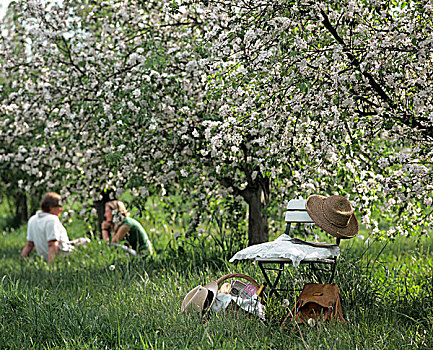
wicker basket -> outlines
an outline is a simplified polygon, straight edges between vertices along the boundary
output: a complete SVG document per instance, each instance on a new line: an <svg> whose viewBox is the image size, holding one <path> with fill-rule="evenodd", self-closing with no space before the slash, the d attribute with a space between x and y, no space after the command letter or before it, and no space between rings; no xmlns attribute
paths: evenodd
<svg viewBox="0 0 433 350"><path fill-rule="evenodd" d="M219 289L220 287L220 285L227 280L233 278L239 278L244 279L248 281L254 285L255 287L259 288L260 286L253 278L245 274L239 273L232 273L221 277L216 281Z"/></svg>
<svg viewBox="0 0 433 350"><path fill-rule="evenodd" d="M245 274L239 273L231 273L226 275L219 278L216 282L218 286L218 288L226 281L233 278L246 280L247 281L252 284L257 288L259 289L260 285L251 277ZM227 311L236 312L234 313L241 312L246 316L244 317L250 318L254 317L254 315L245 311L240 308L235 304L231 303Z"/></svg>

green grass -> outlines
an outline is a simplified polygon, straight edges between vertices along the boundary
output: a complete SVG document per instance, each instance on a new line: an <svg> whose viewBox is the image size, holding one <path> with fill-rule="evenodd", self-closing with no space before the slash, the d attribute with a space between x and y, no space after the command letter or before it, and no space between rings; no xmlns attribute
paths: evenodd
<svg viewBox="0 0 433 350"><path fill-rule="evenodd" d="M25 227L0 233L0 348L71 349L81 348L174 349L316 349L404 349L433 348L433 272L433 237L425 237L420 240L401 238L383 248L384 242L374 242L367 248L363 240L353 239L342 243L342 255L336 279L341 291L343 312L349 323L345 325L306 327L283 329L278 326L278 321L287 311L277 304L270 305L276 314L268 313L269 323L265 323L235 312L210 314L206 321L180 313L180 305L186 293L197 284L204 284L230 272L244 272L261 282L263 278L257 266L250 263L229 264L218 246L205 234L199 239L173 241L170 233L176 229L154 221L154 230L147 226L157 252L155 259L141 260L131 259L95 240L85 249L80 249L67 258L58 258L52 267L35 256L21 262L17 257L25 242ZM299 287L303 284L303 269L287 268L283 280L288 285ZM72 238L82 235L83 225L72 223L68 228ZM288 297L293 304L296 295Z"/></svg>

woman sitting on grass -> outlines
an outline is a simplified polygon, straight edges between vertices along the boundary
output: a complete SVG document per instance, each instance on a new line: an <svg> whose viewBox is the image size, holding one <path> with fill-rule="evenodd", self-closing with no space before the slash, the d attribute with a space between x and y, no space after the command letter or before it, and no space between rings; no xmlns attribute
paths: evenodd
<svg viewBox="0 0 433 350"><path fill-rule="evenodd" d="M105 209L105 220L102 224L102 236L105 241L110 242L110 235L111 237L111 243L122 248L122 249L135 256L140 255L153 255L153 248L145 230L141 224L136 220L130 217L123 202L115 200L107 203ZM127 246L120 244L122 241L126 241Z"/></svg>

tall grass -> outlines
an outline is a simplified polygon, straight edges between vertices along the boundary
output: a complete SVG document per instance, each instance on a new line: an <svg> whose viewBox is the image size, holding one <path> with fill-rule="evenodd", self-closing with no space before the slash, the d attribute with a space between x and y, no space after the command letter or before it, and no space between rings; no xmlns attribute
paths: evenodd
<svg viewBox="0 0 433 350"><path fill-rule="evenodd" d="M433 348L433 276L432 236L416 241L402 238L393 243L373 242L368 248L364 241L355 239L343 243L336 279L341 291L344 316L349 321L347 325L326 325L281 328L277 322L287 311L275 301L275 318L269 311L267 324L240 312L213 313L204 321L197 315L188 316L180 312L180 305L186 293L197 284L204 284L230 272L244 272L262 283L263 279L257 266L248 262L229 264L220 246L215 240L221 240L221 227L205 227L200 237L174 239L173 235L179 228L169 226L168 222L154 222L146 227L157 250L156 257L142 260L128 257L95 239L86 249L79 249L67 258L60 258L51 266L35 256L23 261L18 259L19 252L25 243L25 228L0 232L0 348L20 349L27 348L42 349L110 348L147 349L347 349L402 349ZM282 281L289 286L301 287L305 279L303 269L287 268ZM82 236L82 227L78 223L70 226L70 237ZM297 296L293 294L288 296L292 306Z"/></svg>

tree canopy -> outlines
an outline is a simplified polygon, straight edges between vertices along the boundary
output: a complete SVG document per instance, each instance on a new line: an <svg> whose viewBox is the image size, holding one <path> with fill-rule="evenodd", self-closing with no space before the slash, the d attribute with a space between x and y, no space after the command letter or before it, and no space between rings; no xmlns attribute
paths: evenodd
<svg viewBox="0 0 433 350"><path fill-rule="evenodd" d="M266 207L271 203L283 206L288 197L308 196L313 193L347 195L359 209L363 223L371 227L374 233L405 234L431 224L433 107L432 102L432 9L430 2L346 1L159 1L66 1L45 5L36 1L18 1L6 21L1 43L0 170L14 174L15 183L29 193L38 189L60 189L63 195L97 200L104 188L118 194L128 189L142 201L157 189L163 193L174 189L195 200L200 213L215 199L224 198L249 204L249 240L251 244L268 240Z"/></svg>

